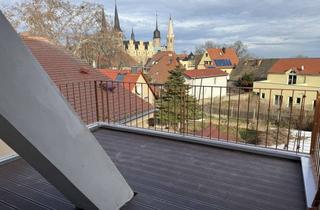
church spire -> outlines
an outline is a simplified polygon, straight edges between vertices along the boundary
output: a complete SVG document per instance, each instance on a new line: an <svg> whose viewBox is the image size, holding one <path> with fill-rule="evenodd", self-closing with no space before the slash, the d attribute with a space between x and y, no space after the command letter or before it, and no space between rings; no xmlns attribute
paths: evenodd
<svg viewBox="0 0 320 210"><path fill-rule="evenodd" d="M114 24L114 30L119 31L117 32L122 32L120 25L120 23L118 13L117 7L117 3L115 0L115 9Z"/></svg>
<svg viewBox="0 0 320 210"><path fill-rule="evenodd" d="M133 28L132 26L131 39L131 40L135 41L135 37L133 29Z"/></svg>
<svg viewBox="0 0 320 210"><path fill-rule="evenodd" d="M173 23L171 15L170 16L168 27L167 40L167 51L174 51L174 45L175 37L173 27Z"/></svg>
<svg viewBox="0 0 320 210"><path fill-rule="evenodd" d="M158 15L156 11L156 30L158 30Z"/></svg>
<svg viewBox="0 0 320 210"><path fill-rule="evenodd" d="M107 23L105 15L104 8L102 8L101 21L101 32L106 32L107 30Z"/></svg>
<svg viewBox="0 0 320 210"><path fill-rule="evenodd" d="M160 30L159 32L158 25L158 16L156 12L156 28L154 32L153 39L160 39L161 37Z"/></svg>

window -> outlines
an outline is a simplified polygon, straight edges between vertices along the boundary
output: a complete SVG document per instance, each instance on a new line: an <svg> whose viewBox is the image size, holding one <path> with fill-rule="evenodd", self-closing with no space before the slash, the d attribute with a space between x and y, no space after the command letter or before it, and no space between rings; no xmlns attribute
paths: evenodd
<svg viewBox="0 0 320 210"><path fill-rule="evenodd" d="M206 53L205 56L208 57L208 53Z"/></svg>
<svg viewBox="0 0 320 210"><path fill-rule="evenodd" d="M265 99L265 93L262 93L261 96L262 99Z"/></svg>
<svg viewBox="0 0 320 210"><path fill-rule="evenodd" d="M281 95L275 95L275 98L274 105L276 105L280 106L282 103L283 96Z"/></svg>
<svg viewBox="0 0 320 210"><path fill-rule="evenodd" d="M289 85L293 85L296 84L297 79L297 75L295 71L291 71L289 74L288 83Z"/></svg>
<svg viewBox="0 0 320 210"><path fill-rule="evenodd" d="M288 103L288 107L291 107L293 104L293 97L289 97Z"/></svg>
<svg viewBox="0 0 320 210"><path fill-rule="evenodd" d="M301 98L297 98L296 101L297 104L301 104Z"/></svg>

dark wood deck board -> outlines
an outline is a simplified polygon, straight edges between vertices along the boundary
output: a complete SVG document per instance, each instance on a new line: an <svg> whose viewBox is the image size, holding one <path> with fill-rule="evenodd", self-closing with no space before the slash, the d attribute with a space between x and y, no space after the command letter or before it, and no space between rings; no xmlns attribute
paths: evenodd
<svg viewBox="0 0 320 210"><path fill-rule="evenodd" d="M152 137L103 129L101 129L93 133L124 176L134 191L138 193L136 197L125 206L123 210L176 209L193 209L242 210L305 210L305 202L301 168L299 162L228 150ZM73 205L40 175L35 171L23 160L19 160L0 166L0 210L11 204L19 209L74 209Z"/></svg>

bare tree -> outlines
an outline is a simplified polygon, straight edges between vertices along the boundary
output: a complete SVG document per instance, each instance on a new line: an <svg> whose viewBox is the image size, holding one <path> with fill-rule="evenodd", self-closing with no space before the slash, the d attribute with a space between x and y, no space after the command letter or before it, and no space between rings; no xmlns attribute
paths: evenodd
<svg viewBox="0 0 320 210"><path fill-rule="evenodd" d="M237 41L233 44L228 47L230 47L235 49L236 53L240 60L243 60L254 57L249 53L248 48L242 41L239 40Z"/></svg>
<svg viewBox="0 0 320 210"><path fill-rule="evenodd" d="M101 5L85 2L80 3L82 4L73 4L66 0L25 0L5 9L5 14L17 31L23 31L27 32L31 35L45 37L57 44L64 46L74 54L86 60L91 64L98 58L101 56L108 57L112 56L121 49L119 40L112 28L109 19L106 19L103 8Z"/></svg>
<svg viewBox="0 0 320 210"><path fill-rule="evenodd" d="M196 47L195 52L196 55L200 55L204 53L206 49L215 48L224 48L222 47L230 48L234 48L240 60L244 60L250 58L251 58L254 56L249 53L248 48L243 42L239 40L232 44L216 43L215 43L212 41L207 41L203 44Z"/></svg>
<svg viewBox="0 0 320 210"><path fill-rule="evenodd" d="M200 45L196 46L195 53L195 55L200 55L204 53L205 51L206 50L212 48L219 48L223 46L223 45L218 44L213 42L214 41L206 41L205 43Z"/></svg>

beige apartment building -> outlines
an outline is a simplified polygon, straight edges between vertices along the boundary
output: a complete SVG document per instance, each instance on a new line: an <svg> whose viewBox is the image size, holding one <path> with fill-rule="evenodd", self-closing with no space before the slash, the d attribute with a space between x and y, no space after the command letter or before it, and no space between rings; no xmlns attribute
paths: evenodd
<svg viewBox="0 0 320 210"><path fill-rule="evenodd" d="M284 107L291 107L291 105L298 108L303 105L306 109L313 109L315 104L317 93L320 89L320 58L295 58L291 59L279 59L271 68L268 73L267 80L260 81L254 82L254 92L258 93L262 99L269 101L273 105L281 105Z"/></svg>

